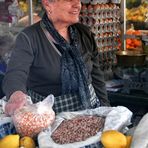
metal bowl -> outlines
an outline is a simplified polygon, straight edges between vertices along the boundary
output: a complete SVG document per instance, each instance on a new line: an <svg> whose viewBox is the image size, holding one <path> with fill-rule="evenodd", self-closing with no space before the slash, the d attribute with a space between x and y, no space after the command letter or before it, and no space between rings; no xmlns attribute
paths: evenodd
<svg viewBox="0 0 148 148"><path fill-rule="evenodd" d="M117 59L117 64L120 66L126 67L137 66L143 66L145 62L146 56L146 54L141 53L138 51L130 51L126 50L124 51L119 51L116 53Z"/></svg>

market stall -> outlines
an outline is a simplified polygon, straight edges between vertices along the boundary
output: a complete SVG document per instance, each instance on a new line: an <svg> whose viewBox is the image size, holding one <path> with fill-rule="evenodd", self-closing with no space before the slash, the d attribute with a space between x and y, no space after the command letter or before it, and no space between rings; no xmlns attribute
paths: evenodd
<svg viewBox="0 0 148 148"><path fill-rule="evenodd" d="M21 146L29 141L30 146L25 148L34 148L37 146L43 148L53 147L54 148L79 148L88 147L101 148L111 144L116 144L110 148L114 148L117 144L120 136L123 143L122 147L127 148L131 143L131 148L140 148L136 146L142 142L144 146L141 148L146 148L147 143L147 139L142 136L137 134L141 129L146 128L147 118L148 117L143 115L148 112L147 108L148 104L148 4L147 0L82 0L82 7L80 15L80 22L90 27L95 36L95 40L98 48L100 68L104 74L108 96L111 102L112 107L101 107L94 109L86 110L78 112L68 112L55 115L52 109L53 102L50 102L50 112L46 110L46 103L42 102L44 104L40 107L35 104L28 104L29 108L24 108L12 117L7 117L4 111L5 102L7 102L1 89L0 90L0 96L4 98L0 100L0 147L6 148L5 144L9 144L5 139L9 135L8 141L12 141L15 145L14 148ZM0 5L0 56L2 76L2 80L6 69L6 65L9 61L15 38L20 31L25 27L39 21L43 13L40 1L32 0L27 1L23 0L14 1L8 0L1 0ZM128 134L130 130L134 125L135 129L138 124L137 129L132 134ZM141 141L136 140L139 135ZM106 131L114 130L106 134ZM115 138L109 139L107 138L113 136ZM35 110L34 112L34 106L38 106ZM146 122L143 126L141 122ZM142 134L146 134L143 130ZM58 129L59 126L62 129ZM134 140L131 140L132 136Z"/></svg>

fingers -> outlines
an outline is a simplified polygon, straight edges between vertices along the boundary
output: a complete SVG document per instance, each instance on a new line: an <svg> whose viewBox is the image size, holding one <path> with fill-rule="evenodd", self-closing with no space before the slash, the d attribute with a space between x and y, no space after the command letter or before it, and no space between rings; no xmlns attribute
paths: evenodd
<svg viewBox="0 0 148 148"><path fill-rule="evenodd" d="M26 99L26 97L27 95L21 91L15 91L10 97L9 102L15 102L22 101L22 100Z"/></svg>
<svg viewBox="0 0 148 148"><path fill-rule="evenodd" d="M14 114L15 111L21 108L25 105L27 101L27 97L25 96L28 96L21 91L17 91L15 92L11 95L9 100L5 107L5 113L10 116Z"/></svg>
<svg viewBox="0 0 148 148"><path fill-rule="evenodd" d="M5 107L5 114L9 116L13 115L14 112L16 108L16 105L13 103L7 103Z"/></svg>

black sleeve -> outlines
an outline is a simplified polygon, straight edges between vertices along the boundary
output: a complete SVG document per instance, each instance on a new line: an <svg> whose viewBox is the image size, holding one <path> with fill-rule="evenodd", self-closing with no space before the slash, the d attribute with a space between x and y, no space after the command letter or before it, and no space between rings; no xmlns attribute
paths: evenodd
<svg viewBox="0 0 148 148"><path fill-rule="evenodd" d="M101 103L101 106L110 106L110 103L108 99L106 88L104 78L103 72L101 71L99 63L99 59L97 47L96 43L94 39L94 35L92 34L91 34L92 38L92 44L91 44L93 47L92 57L93 65L92 74L91 72L92 80L92 84L95 90L96 94L98 97Z"/></svg>
<svg viewBox="0 0 148 148"><path fill-rule="evenodd" d="M25 94L26 92L26 86L28 74L29 73L29 69L33 60L33 50L32 50L30 41L27 35L23 32L22 32L17 36L15 46L12 53L7 69L3 82L3 90L7 98L9 98L12 93L18 90L23 91Z"/></svg>

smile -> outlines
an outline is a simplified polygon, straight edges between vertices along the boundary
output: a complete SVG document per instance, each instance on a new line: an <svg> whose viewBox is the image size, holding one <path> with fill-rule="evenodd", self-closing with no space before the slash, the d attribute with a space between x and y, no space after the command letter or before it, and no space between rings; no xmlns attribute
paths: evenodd
<svg viewBox="0 0 148 148"><path fill-rule="evenodd" d="M70 13L73 14L75 15L80 13L78 12L80 11L74 11Z"/></svg>

